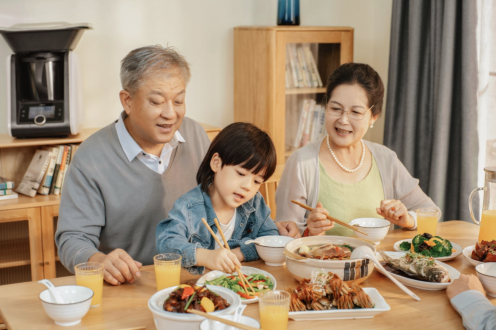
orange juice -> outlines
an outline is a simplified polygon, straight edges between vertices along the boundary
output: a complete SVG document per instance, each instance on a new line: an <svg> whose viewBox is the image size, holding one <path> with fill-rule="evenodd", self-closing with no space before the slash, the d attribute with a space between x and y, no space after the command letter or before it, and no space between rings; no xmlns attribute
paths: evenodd
<svg viewBox="0 0 496 331"><path fill-rule="evenodd" d="M486 210L481 213L483 214L482 215L480 225L479 236L478 241L480 242L483 240L487 241L496 240L496 210Z"/></svg>
<svg viewBox="0 0 496 331"><path fill-rule="evenodd" d="M163 264L159 265L155 265L156 282L157 286L157 291L170 287L179 285L180 281L181 265L179 264Z"/></svg>
<svg viewBox="0 0 496 331"><path fill-rule="evenodd" d="M260 318L261 328L264 330L286 330L288 325L288 318L289 306L269 305L265 305L264 307L260 307Z"/></svg>
<svg viewBox="0 0 496 331"><path fill-rule="evenodd" d="M437 216L424 216L418 215L417 218L417 233L420 234L428 233L435 237L436 234L436 230L437 226L438 218Z"/></svg>
<svg viewBox="0 0 496 331"><path fill-rule="evenodd" d="M103 272L102 274L84 275L76 275L76 279L77 285L87 287L94 291L94 295L91 302L91 307L98 307L102 304L103 284Z"/></svg>

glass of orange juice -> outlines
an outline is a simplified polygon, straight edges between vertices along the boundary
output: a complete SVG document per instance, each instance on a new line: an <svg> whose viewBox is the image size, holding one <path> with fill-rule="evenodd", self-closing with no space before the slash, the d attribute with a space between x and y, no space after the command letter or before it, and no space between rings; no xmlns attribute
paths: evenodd
<svg viewBox="0 0 496 331"><path fill-rule="evenodd" d="M101 306L102 300L103 288L104 270L104 266L102 263L94 262L86 262L75 265L75 269L76 279L77 285L87 287L93 290L94 294L91 303L91 307L94 308Z"/></svg>
<svg viewBox="0 0 496 331"><path fill-rule="evenodd" d="M281 291L272 290L272 291L263 292L259 297L259 307L261 328L264 330L286 330L288 325L289 312L290 294L286 291L279 290Z"/></svg>
<svg viewBox="0 0 496 331"><path fill-rule="evenodd" d="M488 241L496 240L496 210L483 210L481 217L479 235L478 239L479 243L483 240Z"/></svg>
<svg viewBox="0 0 496 331"><path fill-rule="evenodd" d="M416 210L417 218L417 233L420 234L428 233L435 237L436 234L437 225L440 215L440 211L436 208L420 208Z"/></svg>
<svg viewBox="0 0 496 331"><path fill-rule="evenodd" d="M157 291L170 287L180 285L181 263L182 258L180 255L172 253L162 253L154 256L154 262L156 278Z"/></svg>

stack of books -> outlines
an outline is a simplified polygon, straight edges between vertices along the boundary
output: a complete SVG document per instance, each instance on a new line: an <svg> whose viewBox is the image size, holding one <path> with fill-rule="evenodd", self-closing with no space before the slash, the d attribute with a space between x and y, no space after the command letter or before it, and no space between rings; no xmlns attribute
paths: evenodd
<svg viewBox="0 0 496 331"><path fill-rule="evenodd" d="M14 199L19 197L18 196L13 190L14 188L14 182L3 177L0 177L0 200Z"/></svg>
<svg viewBox="0 0 496 331"><path fill-rule="evenodd" d="M325 120L325 110L323 106L317 105L315 100L311 99L305 99L303 102L303 106L300 113L300 117L298 122L298 126L292 147L297 148L302 147L309 143L322 139L326 135Z"/></svg>
<svg viewBox="0 0 496 331"><path fill-rule="evenodd" d="M47 195L52 194L60 196L66 172L79 145L59 145L57 146L47 146L36 151L26 172L20 184L16 189L16 192L32 197L37 194Z"/></svg>
<svg viewBox="0 0 496 331"><path fill-rule="evenodd" d="M285 75L286 88L322 87L323 86L321 78L313 55L308 44L287 44L286 55L286 71Z"/></svg>

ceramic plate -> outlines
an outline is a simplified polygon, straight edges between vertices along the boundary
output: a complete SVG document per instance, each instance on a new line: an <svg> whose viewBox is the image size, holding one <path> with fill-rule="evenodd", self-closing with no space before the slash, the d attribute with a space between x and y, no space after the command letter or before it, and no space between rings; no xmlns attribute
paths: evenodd
<svg viewBox="0 0 496 331"><path fill-rule="evenodd" d="M425 290L437 291L438 290L445 290L454 280L460 277L460 273L454 268L442 262L436 261L436 263L440 264L448 270L451 282L447 283L436 283L418 280L398 275L392 272L391 275L403 284L412 287ZM398 259L406 254L403 252L384 252L389 256L394 259ZM384 264L382 257L379 253L376 253L377 258ZM378 268L376 269L382 273L382 271Z"/></svg>
<svg viewBox="0 0 496 331"><path fill-rule="evenodd" d="M296 321L311 320L323 320L346 319L372 318L375 316L391 309L385 300L375 288L362 288L370 297L375 304L375 308L365 309L336 309L316 311L313 310L297 312L289 312L289 318Z"/></svg>
<svg viewBox="0 0 496 331"><path fill-rule="evenodd" d="M470 263L474 266L476 266L483 263L483 262L476 260L471 258L472 252L475 248L475 245L471 245L463 249L463 254L469 263Z"/></svg>
<svg viewBox="0 0 496 331"><path fill-rule="evenodd" d="M241 268L241 272L246 275L255 274L262 274L270 279L274 285L273 289L275 290L277 285L276 279L269 273L263 270L257 268L242 266ZM204 285L204 281L210 281L219 277L223 275L228 275L221 271L211 271L203 276L197 281L196 285L200 286ZM252 299L247 299L241 298L243 304L249 304L253 303L258 302L258 297ZM236 274L238 273L233 273Z"/></svg>
<svg viewBox="0 0 496 331"><path fill-rule="evenodd" d="M462 254L463 249L462 246L451 241L452 247L455 251L449 256L444 257L440 257L434 258L438 261L448 261L453 259ZM393 245L393 249L398 252L405 252L400 249L400 245L401 243L406 241L410 243L411 243L412 239L407 239L405 240L401 240L397 242Z"/></svg>

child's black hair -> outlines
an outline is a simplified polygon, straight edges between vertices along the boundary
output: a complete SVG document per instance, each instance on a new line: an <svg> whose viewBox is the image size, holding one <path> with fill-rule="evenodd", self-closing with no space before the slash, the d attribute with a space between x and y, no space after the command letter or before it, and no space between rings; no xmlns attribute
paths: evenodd
<svg viewBox="0 0 496 331"><path fill-rule="evenodd" d="M210 165L213 154L218 153L222 162L222 166L239 165L246 169L251 171L253 168L253 173L257 174L263 171L264 182L271 177L276 169L277 161L275 147L269 135L254 125L248 123L238 122L229 125L220 132L213 140L206 155L203 160L200 166L196 177L197 183L201 185L202 190L208 193L208 187L212 182L215 174L212 170Z"/></svg>

